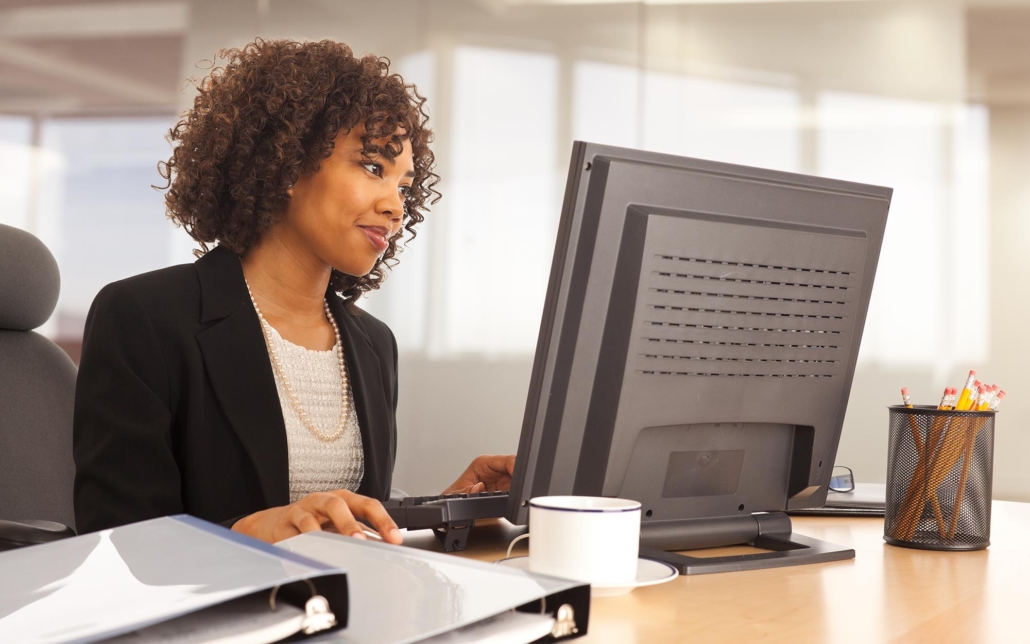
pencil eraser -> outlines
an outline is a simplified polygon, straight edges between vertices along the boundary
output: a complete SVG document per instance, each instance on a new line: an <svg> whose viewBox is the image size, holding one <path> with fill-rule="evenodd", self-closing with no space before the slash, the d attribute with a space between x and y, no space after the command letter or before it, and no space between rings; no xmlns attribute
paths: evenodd
<svg viewBox="0 0 1030 644"><path fill-rule="evenodd" d="M973 389L979 389L982 385L982 384L979 380L975 380L973 384Z"/></svg>
<svg viewBox="0 0 1030 644"><path fill-rule="evenodd" d="M901 389L901 393L904 395L908 395L908 388L906 387L902 387Z"/></svg>
<svg viewBox="0 0 1030 644"><path fill-rule="evenodd" d="M998 394L998 398L999 400L1004 397L1006 396L1006 392L1004 390L1000 390Z"/></svg>

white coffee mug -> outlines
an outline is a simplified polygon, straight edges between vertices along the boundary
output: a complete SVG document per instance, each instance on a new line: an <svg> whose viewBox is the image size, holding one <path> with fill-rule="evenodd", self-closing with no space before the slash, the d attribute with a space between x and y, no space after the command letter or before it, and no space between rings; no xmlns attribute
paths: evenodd
<svg viewBox="0 0 1030 644"><path fill-rule="evenodd" d="M636 501L614 498L575 496L534 497L530 501L529 524L530 530L529 567L530 571L601 585L616 585L636 580L641 514L641 504Z"/></svg>

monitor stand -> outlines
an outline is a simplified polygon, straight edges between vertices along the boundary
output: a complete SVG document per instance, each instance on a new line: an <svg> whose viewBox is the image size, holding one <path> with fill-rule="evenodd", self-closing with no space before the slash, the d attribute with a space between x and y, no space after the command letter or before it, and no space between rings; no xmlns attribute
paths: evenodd
<svg viewBox="0 0 1030 644"><path fill-rule="evenodd" d="M640 556L670 564L684 575L753 570L853 559L856 555L854 550L798 534L793 532L790 518L781 511L729 517L675 521L644 521L641 526ZM733 545L749 545L771 552L704 558L685 555L669 551L719 547Z"/></svg>

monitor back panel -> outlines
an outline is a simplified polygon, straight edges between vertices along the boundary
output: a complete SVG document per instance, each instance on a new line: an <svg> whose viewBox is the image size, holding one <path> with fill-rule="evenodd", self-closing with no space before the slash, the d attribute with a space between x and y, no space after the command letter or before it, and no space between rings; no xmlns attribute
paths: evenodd
<svg viewBox="0 0 1030 644"><path fill-rule="evenodd" d="M650 520L697 518L815 506L823 502L844 415L891 194L890 189L580 143L576 144L520 445L509 519L525 522L525 501L534 496L571 493L640 499Z"/></svg>

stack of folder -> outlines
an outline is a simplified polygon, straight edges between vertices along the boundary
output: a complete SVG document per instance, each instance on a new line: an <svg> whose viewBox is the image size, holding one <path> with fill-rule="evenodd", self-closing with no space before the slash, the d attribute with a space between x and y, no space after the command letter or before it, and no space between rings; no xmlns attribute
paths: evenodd
<svg viewBox="0 0 1030 644"><path fill-rule="evenodd" d="M423 641L461 641L461 637L481 639L484 633L505 633L511 641L533 641L542 636L573 637L586 634L590 596L589 585L435 553L321 533L306 533L272 546L186 515L157 519L64 540L0 553L0 642L95 642L274 642L286 637L318 636L319 641L386 644Z"/></svg>

